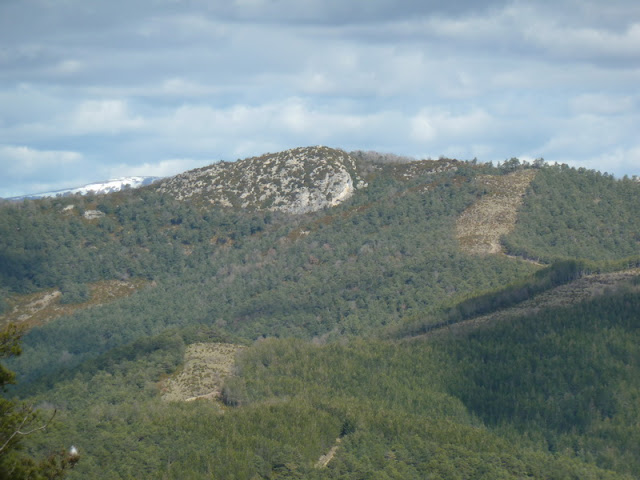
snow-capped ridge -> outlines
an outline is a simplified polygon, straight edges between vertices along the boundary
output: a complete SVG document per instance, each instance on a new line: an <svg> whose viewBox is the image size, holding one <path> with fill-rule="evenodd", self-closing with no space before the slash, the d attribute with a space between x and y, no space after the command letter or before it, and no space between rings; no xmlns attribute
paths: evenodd
<svg viewBox="0 0 640 480"><path fill-rule="evenodd" d="M79 187L27 195L10 198L6 200L15 200L34 199L61 196L68 196L77 194L84 195L91 193L96 194L105 194L117 192L127 188L133 189L148 185L161 179L163 177L143 176L128 176L105 181L92 183Z"/></svg>

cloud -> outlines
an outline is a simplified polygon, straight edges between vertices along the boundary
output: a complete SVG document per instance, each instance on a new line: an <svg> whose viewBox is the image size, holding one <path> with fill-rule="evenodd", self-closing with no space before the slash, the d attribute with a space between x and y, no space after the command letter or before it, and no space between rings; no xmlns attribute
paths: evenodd
<svg viewBox="0 0 640 480"><path fill-rule="evenodd" d="M494 121L488 113L484 111L476 109L466 113L456 114L446 111L432 111L428 109L420 112L411 119L411 137L418 142L427 143L436 140L452 140L463 137L468 139L477 138L485 134L491 127Z"/></svg>
<svg viewBox="0 0 640 480"><path fill-rule="evenodd" d="M188 42L189 40L205 38L213 41L226 38L230 33L231 29L230 26L218 20L210 19L206 15L199 13L187 13L177 14L173 13L168 15L156 15L148 19L143 20L135 29L142 37L151 37L159 39L167 36L167 32L171 32L172 41Z"/></svg>
<svg viewBox="0 0 640 480"><path fill-rule="evenodd" d="M4 145L0 147L0 162L3 172L8 175L15 176L30 174L42 169L64 165L75 164L81 161L83 157L81 153L70 151L39 150L24 146Z"/></svg>
<svg viewBox="0 0 640 480"><path fill-rule="evenodd" d="M595 26L585 26L569 27L551 22L539 22L535 25L529 26L525 33L525 38L534 45L543 48L553 56L565 60L578 61L617 62L640 61L640 54L637 47L640 42L640 23L635 23L620 31L611 31Z"/></svg>
<svg viewBox="0 0 640 480"><path fill-rule="evenodd" d="M72 59L66 59L58 62L55 66L51 68L50 72L55 75L72 75L76 74L82 70L83 66L82 62Z"/></svg>
<svg viewBox="0 0 640 480"><path fill-rule="evenodd" d="M632 111L638 102L630 95L617 95L598 93L586 93L575 96L568 101L571 109L574 113L581 114L611 115L624 113Z"/></svg>
<svg viewBox="0 0 640 480"><path fill-rule="evenodd" d="M0 145L0 170L3 174L0 184L0 197L9 197L29 193L41 192L49 189L53 186L58 187L60 182L64 184L64 180L57 179L60 175L72 178L74 176L68 173L81 168L84 158L82 154L74 151L52 150L43 150L21 145Z"/></svg>
<svg viewBox="0 0 640 480"><path fill-rule="evenodd" d="M145 175L145 169L167 171L210 159L233 159L301 145L325 144L350 149L375 149L402 155L443 156L499 161L520 155L587 164L628 154L633 158L640 118L637 86L640 82L640 4L627 0L613 2L560 0L552 3L515 0L441 2L433 0L303 0L244 0L223 2L159 0L92 2L80 0L25 0L0 3L0 113L0 146L25 146L34 152L71 152L81 156L81 161L59 164L70 168L34 169L21 188L16 177L0 176L0 188L30 190L36 181L91 181L117 175L117 167ZM620 161L621 168L637 171L637 164Z"/></svg>
<svg viewBox="0 0 640 480"><path fill-rule="evenodd" d="M640 165L640 144L626 148L615 148L598 155L584 158L568 158L558 163L566 163L575 167L581 167L590 168L616 175L617 177L621 177L626 174L631 175L639 175L638 165Z"/></svg>
<svg viewBox="0 0 640 480"><path fill-rule="evenodd" d="M78 134L99 133L114 134L129 130L139 129L144 126L144 121L142 117L131 114L126 101L120 100L88 100L80 104L71 114L69 120L69 124L72 131Z"/></svg>
<svg viewBox="0 0 640 480"><path fill-rule="evenodd" d="M629 118L623 119L621 123L619 118L590 114L579 114L572 117L559 121L558 128L544 145L543 150L559 156L566 156L569 151L576 157L581 156L593 156L594 152L609 151L617 149L626 143L630 133L635 127L635 121Z"/></svg>
<svg viewBox="0 0 640 480"><path fill-rule="evenodd" d="M484 2L468 1L443 2L434 0L406 0L400 3L393 0L354 0L347 2L340 0L281 0L276 2L265 0L236 0L228 2L217 2L207 5L212 14L237 21L286 24L293 23L345 25L350 24L377 23L397 18L438 14L453 15L464 13L476 13L496 5L505 4L503 0L482 1Z"/></svg>
<svg viewBox="0 0 640 480"><path fill-rule="evenodd" d="M411 137L418 142L423 143L427 143L432 141L436 138L437 134L436 130L432 124L432 120L430 120L428 115L424 114L419 114L411 119Z"/></svg>
<svg viewBox="0 0 640 480"><path fill-rule="evenodd" d="M351 113L316 107L299 98L295 97L278 101L255 105L237 104L224 108L216 108L206 105L189 104L183 105L161 117L149 122L159 130L166 141L174 145L189 145L192 150L224 150L223 145L235 142L246 144L249 138L261 144L283 145L289 142L299 142L303 144L316 144L321 142L361 136L363 131L384 129L387 122L382 114ZM227 153L236 153L236 148L226 149Z"/></svg>
<svg viewBox="0 0 640 480"><path fill-rule="evenodd" d="M382 25L365 25L352 30L353 35L385 42L392 38L399 42L429 44L441 51L458 55L462 52L473 52L484 57L510 57L519 61L541 59L574 63L587 62L602 64L616 63L620 67L632 68L640 59L640 52L636 47L640 42L640 8L629 3L626 8L613 9L586 1L583 6L574 2L557 2L548 8L542 3L512 2L475 12L461 11L455 17L435 10L432 15L414 15L395 19L391 18ZM593 12L606 11L604 22L601 15L594 17Z"/></svg>
<svg viewBox="0 0 640 480"><path fill-rule="evenodd" d="M204 97L222 92L218 86L212 85L207 85L184 78L180 77L172 77L163 81L160 88L150 91L146 88L146 95L156 95L182 97ZM142 96L145 92L141 92L138 93Z"/></svg>
<svg viewBox="0 0 640 480"><path fill-rule="evenodd" d="M120 163L120 164L109 166L107 177L114 178L124 176L151 176L164 177L171 176L196 168L208 165L214 163L219 160L207 159L179 158L167 159L151 163L147 162L133 165Z"/></svg>

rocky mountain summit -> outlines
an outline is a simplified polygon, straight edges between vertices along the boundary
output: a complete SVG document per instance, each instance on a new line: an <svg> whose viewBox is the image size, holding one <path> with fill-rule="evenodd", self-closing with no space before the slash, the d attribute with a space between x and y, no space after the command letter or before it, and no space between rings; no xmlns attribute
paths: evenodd
<svg viewBox="0 0 640 480"><path fill-rule="evenodd" d="M271 153L234 162L222 162L183 173L160 182L158 188L161 192L170 194L179 200L188 200L198 203L247 209L260 209L293 213L306 213L337 205L350 197L356 189L367 186L357 172L355 159L344 151L322 146L297 148L277 153Z"/></svg>

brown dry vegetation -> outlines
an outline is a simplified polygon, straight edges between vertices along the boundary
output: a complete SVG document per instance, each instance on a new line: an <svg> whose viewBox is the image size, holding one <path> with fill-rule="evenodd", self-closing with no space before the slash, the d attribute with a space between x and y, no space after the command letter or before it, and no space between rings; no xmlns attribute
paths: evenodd
<svg viewBox="0 0 640 480"><path fill-rule="evenodd" d="M520 170L507 175L483 175L478 177L476 181L486 189L486 194L475 203L464 211L458 219L456 227L456 233L461 249L468 253L479 255L502 253L500 238L514 229L517 217L517 212L527 188L536 175L537 170Z"/></svg>
<svg viewBox="0 0 640 480"><path fill-rule="evenodd" d="M323 468L327 467L336 454L338 449L341 442L341 438L337 438L335 443L327 453L321 456L315 464L315 468Z"/></svg>
<svg viewBox="0 0 640 480"><path fill-rule="evenodd" d="M15 323L28 328L46 323L58 317L71 314L76 311L95 306L104 304L129 295L146 285L147 281L140 279L128 280L130 281L112 280L101 281L89 284L90 298L87 302L72 304L60 304L61 291L54 289L49 289L31 294L10 296L7 300L11 308L8 312L0 316L0 326Z"/></svg>
<svg viewBox="0 0 640 480"><path fill-rule="evenodd" d="M236 354L245 347L239 345L223 343L196 343L188 346L185 354L183 367L172 376L163 381L160 386L163 399L169 401L190 401L202 398L215 399L219 398L224 380L233 373Z"/></svg>

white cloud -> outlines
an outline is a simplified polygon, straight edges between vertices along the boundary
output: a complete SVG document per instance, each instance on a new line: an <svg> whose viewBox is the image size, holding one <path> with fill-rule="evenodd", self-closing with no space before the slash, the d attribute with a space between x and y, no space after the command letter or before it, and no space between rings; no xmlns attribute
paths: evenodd
<svg viewBox="0 0 640 480"><path fill-rule="evenodd" d="M172 77L162 82L160 88L152 89L147 88L147 95L165 95L181 97L200 97L215 94L221 92L221 88L215 85L207 85L184 78L180 77ZM142 91L138 94L143 95Z"/></svg>
<svg viewBox="0 0 640 480"><path fill-rule="evenodd" d="M82 70L83 66L82 62L72 59L68 59L59 62L53 67L50 70L52 74L57 75L71 75L76 74Z"/></svg>
<svg viewBox="0 0 640 480"><path fill-rule="evenodd" d="M544 48L553 55L564 59L601 61L626 59L639 61L640 53L637 47L640 43L640 23L634 23L623 31L609 31L601 27L588 26L570 27L546 19L528 27L525 33L526 39L534 45Z"/></svg>
<svg viewBox="0 0 640 480"><path fill-rule="evenodd" d="M580 114L558 122L558 130L552 135L542 148L542 151L549 152L559 156L571 152L576 156L591 156L595 152L607 151L622 144L626 135L618 119L609 117L590 114Z"/></svg>
<svg viewBox="0 0 640 480"><path fill-rule="evenodd" d="M367 25L355 31L372 33L377 29L385 32L378 37L388 36L406 42L426 42L437 48L456 55L466 51L486 56L510 57L518 60L543 58L547 61L584 62L606 63L613 61L640 61L640 52L637 47L640 42L640 22L638 9L628 5L616 11L606 4L588 5L584 2L556 2L551 7L538 3L516 1L499 8L489 9L482 13L475 12L456 16L442 15L418 16L388 22L382 25ZM603 18L606 10L609 15L608 22Z"/></svg>
<svg viewBox="0 0 640 480"><path fill-rule="evenodd" d="M422 113L415 116L411 119L411 138L416 141L422 143L427 143L433 141L437 136L436 130L433 126L428 114Z"/></svg>
<svg viewBox="0 0 640 480"><path fill-rule="evenodd" d="M97 180L122 166L141 174L191 167L200 159L232 159L302 145L324 144L350 149L373 149L407 155L419 153L498 161L522 154L554 161L613 162L612 158L634 158L639 118L640 50L640 7L631 1L561 0L552 3L498 0L452 2L371 0L353 3L341 0L206 2L197 1L107 2L84 9L80 0L57 2L32 0L0 3L0 15L6 27L0 33L0 59L0 145L26 145L32 162L46 157L64 159L64 152L82 156L71 168L32 169L31 184L43 177ZM0 188L17 180L1 174ZM35 7L46 8L47 15L30 16ZM619 164L637 170L635 164L618 160Z"/></svg>
<svg viewBox="0 0 640 480"><path fill-rule="evenodd" d="M80 152L61 150L43 150L21 145L0 145L0 169L2 176L0 182L0 197L9 197L61 188L72 178L75 172L82 168L85 158Z"/></svg>
<svg viewBox="0 0 640 480"><path fill-rule="evenodd" d="M268 2L265 0L233 0L233 5L241 9L248 9L263 8L267 6Z"/></svg>
<svg viewBox="0 0 640 480"><path fill-rule="evenodd" d="M177 14L173 14L161 16L155 16L143 22L135 28L136 32L145 37L167 37L167 32L171 32L172 38L177 36L183 39L205 37L215 40L225 38L230 32L229 25L219 21L214 21L201 14L191 13Z"/></svg>
<svg viewBox="0 0 640 480"><path fill-rule="evenodd" d="M248 135L263 137L274 135L282 136L283 133L304 134L324 138L341 132L358 130L374 119L370 116L350 114L317 109L297 97L277 102L269 102L257 105L238 104L225 108L216 108L206 105L183 105L164 118L158 120L158 127L165 135L192 140L212 138L222 139L230 137L236 139Z"/></svg>
<svg viewBox="0 0 640 480"><path fill-rule="evenodd" d="M567 158L563 159L558 163L566 163L575 167L581 167L590 168L616 175L617 177L621 177L625 174L632 175L640 175L640 145L636 145L628 148L614 148L597 155L581 158Z"/></svg>
<svg viewBox="0 0 640 480"><path fill-rule="evenodd" d="M215 163L218 160L206 159L178 158L167 159L152 163L148 162L134 165L126 164L120 164L109 166L107 175L110 179L122 176L152 176L163 177L172 176L185 171Z"/></svg>
<svg viewBox="0 0 640 480"><path fill-rule="evenodd" d="M482 16L477 14L452 18L452 17L437 16L425 18L411 19L400 24L398 32L431 37L443 37L452 39L456 41L472 41L484 43L489 42L503 42L514 35L514 23L518 23L520 15L514 11L514 5L501 10L492 10Z"/></svg>
<svg viewBox="0 0 640 480"><path fill-rule="evenodd" d="M577 95L569 100L569 104L572 111L579 114L596 114L608 115L624 113L632 111L637 102L631 95L616 95L600 93L588 93Z"/></svg>
<svg viewBox="0 0 640 480"><path fill-rule="evenodd" d="M24 146L4 145L0 147L0 164L4 173L9 176L15 176L36 173L40 170L58 166L76 164L82 161L83 157L81 153L70 151L46 150L40 150Z"/></svg>
<svg viewBox="0 0 640 480"><path fill-rule="evenodd" d="M418 142L430 142L434 140L451 140L458 141L459 138L471 139L476 138L489 130L494 121L490 115L484 111L476 109L466 113L460 114L456 114L446 111L433 111L429 109L425 109L420 112L411 119L411 137Z"/></svg>
<svg viewBox="0 0 640 480"><path fill-rule="evenodd" d="M144 126L144 121L142 117L131 114L127 102L123 100L111 99L109 100L89 100L81 103L70 115L69 124L72 132L79 134L96 133L115 134L123 131L139 129Z"/></svg>

